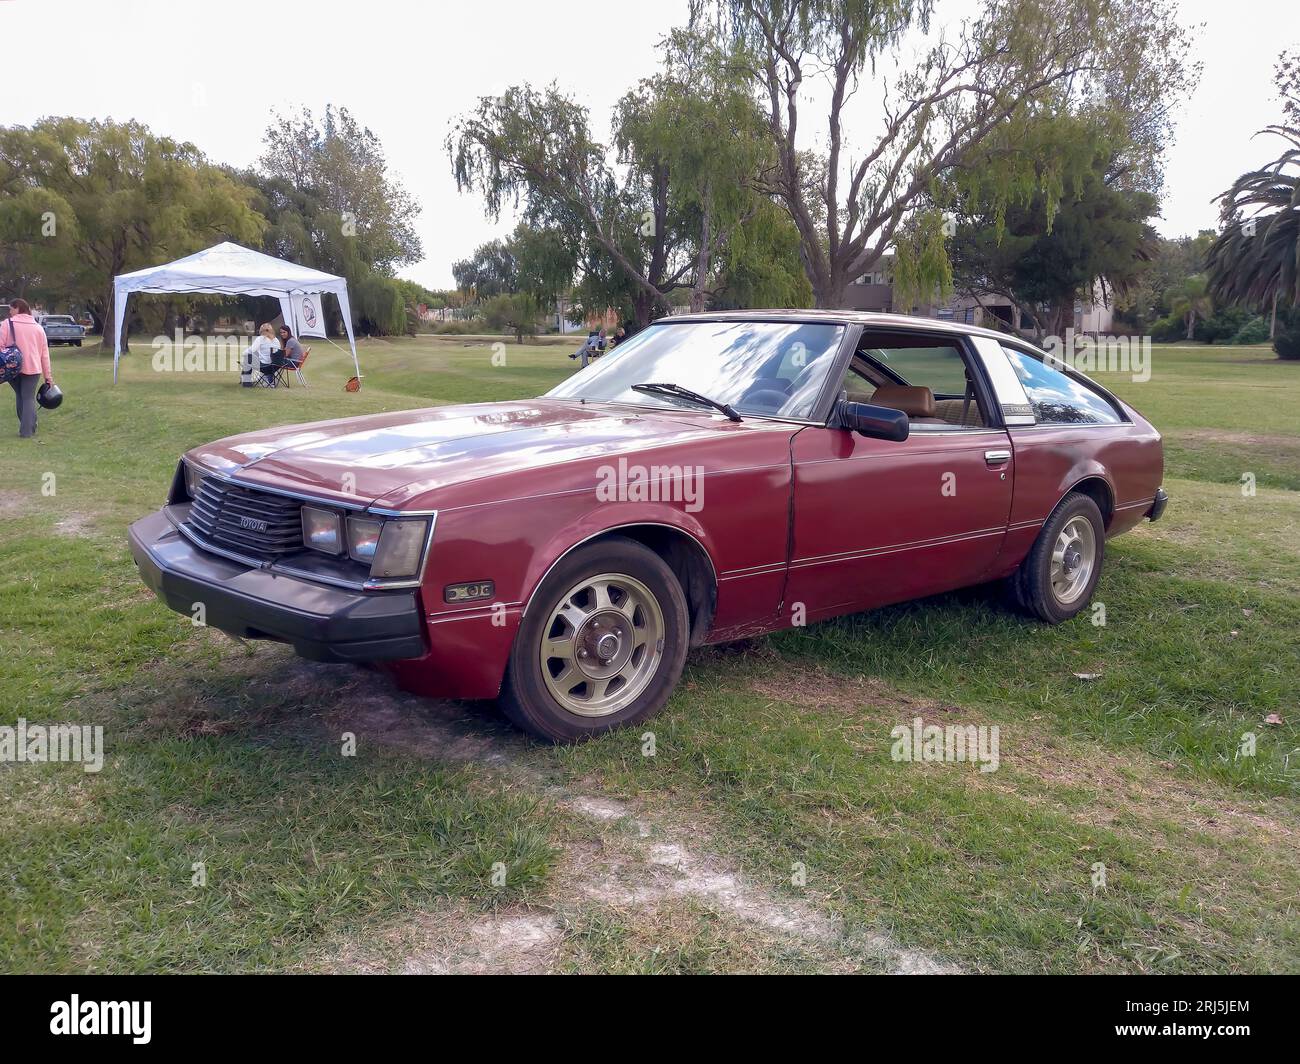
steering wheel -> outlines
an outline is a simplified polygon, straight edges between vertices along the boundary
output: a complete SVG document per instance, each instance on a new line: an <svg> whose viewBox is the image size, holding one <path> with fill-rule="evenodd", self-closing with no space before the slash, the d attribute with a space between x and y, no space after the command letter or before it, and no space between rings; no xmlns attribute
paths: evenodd
<svg viewBox="0 0 1300 1064"><path fill-rule="evenodd" d="M745 397L744 402L745 406L751 408L757 407L762 412L774 413L779 412L789 398L783 391L773 388L762 388Z"/></svg>
<svg viewBox="0 0 1300 1064"><path fill-rule="evenodd" d="M781 407L783 409L793 404L802 398L802 392L813 379L813 372L817 367L817 359L807 365L789 385Z"/></svg>

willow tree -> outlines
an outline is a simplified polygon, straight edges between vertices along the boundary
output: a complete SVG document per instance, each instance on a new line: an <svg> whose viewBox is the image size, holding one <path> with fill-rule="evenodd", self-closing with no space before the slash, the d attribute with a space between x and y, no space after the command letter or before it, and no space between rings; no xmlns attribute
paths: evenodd
<svg viewBox="0 0 1300 1064"><path fill-rule="evenodd" d="M633 314L640 325L666 310L673 293L686 289L693 308L705 305L734 235L761 211L764 198L755 190L756 180L769 163L760 117L733 57L701 38L679 30L665 41L663 70L625 93L614 110L609 144L593 136L588 112L555 85L539 90L526 85L509 88L501 96L481 98L476 109L460 118L446 141L458 187L482 194L488 216L497 219L504 210L522 205L529 220L570 235L589 294L606 293L614 300L623 284L630 286Z"/></svg>
<svg viewBox="0 0 1300 1064"><path fill-rule="evenodd" d="M1163 0L984 0L978 16L946 31L932 30L933 0L695 0L692 21L726 32L748 68L776 159L765 186L787 210L799 233L802 259L819 306L843 306L848 283L875 267L907 225L917 226L928 254L917 261L932 280L942 279L947 264L938 225L915 218L929 207L936 186L947 173L966 164L991 135L1041 109L1064 110L1079 100L1104 94L1113 71L1139 69L1153 80L1167 75L1171 49L1151 51L1151 38L1164 43L1179 32ZM1005 206L1033 185L1059 197L1061 177L1049 161L1019 153L1007 159L993 193Z"/></svg>
<svg viewBox="0 0 1300 1064"><path fill-rule="evenodd" d="M113 276L190 253L222 240L256 243L265 227L265 219L252 208L253 192L207 160L194 145L155 135L141 123L49 118L28 126L0 130L0 172L6 173L5 197L46 197L56 205L54 223L68 235L62 264L45 263L46 270L60 271L61 291L84 299L100 321L105 345L113 336ZM37 238L33 254L50 254Z"/></svg>

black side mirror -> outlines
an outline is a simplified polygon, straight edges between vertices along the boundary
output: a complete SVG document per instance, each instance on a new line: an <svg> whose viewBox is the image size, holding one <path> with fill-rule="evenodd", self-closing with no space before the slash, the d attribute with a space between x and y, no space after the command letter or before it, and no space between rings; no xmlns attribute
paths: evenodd
<svg viewBox="0 0 1300 1064"><path fill-rule="evenodd" d="M899 442L908 439L910 428L908 415L900 410L873 404L843 400L836 407L837 422L840 427L867 437Z"/></svg>

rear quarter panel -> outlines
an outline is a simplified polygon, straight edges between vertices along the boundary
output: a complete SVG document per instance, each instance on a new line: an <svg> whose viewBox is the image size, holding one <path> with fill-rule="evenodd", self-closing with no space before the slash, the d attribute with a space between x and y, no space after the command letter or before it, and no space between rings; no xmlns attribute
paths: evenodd
<svg viewBox="0 0 1300 1064"><path fill-rule="evenodd" d="M1064 496L1075 486L1091 476L1104 480L1109 489L1113 509L1107 525L1107 538L1126 532L1140 522L1153 502L1163 476L1163 452L1160 434L1136 412L1125 406L1130 423L1110 426L1039 425L1009 428L1014 454L1015 482L1009 530L997 576L1009 574L1024 559L1044 523Z"/></svg>

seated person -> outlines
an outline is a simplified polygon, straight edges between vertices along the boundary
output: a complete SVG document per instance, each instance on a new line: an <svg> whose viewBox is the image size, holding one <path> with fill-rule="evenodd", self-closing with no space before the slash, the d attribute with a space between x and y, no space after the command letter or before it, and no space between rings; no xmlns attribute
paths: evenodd
<svg viewBox="0 0 1300 1064"><path fill-rule="evenodd" d="M255 384L254 377L255 368L265 374L271 370L274 356L279 348L274 336L274 331L268 322L261 326L259 333L244 353L241 368L241 386L251 387Z"/></svg>
<svg viewBox="0 0 1300 1064"><path fill-rule="evenodd" d="M299 340L294 336L287 325L282 325L279 330L280 347L285 355L279 362L280 365L287 365L292 369L296 369L302 362L304 350Z"/></svg>
<svg viewBox="0 0 1300 1064"><path fill-rule="evenodd" d="M579 359L583 368L587 367L590 362L604 352L607 343L606 336L606 331L603 327L596 331L591 332L581 347L568 357L575 359Z"/></svg>

